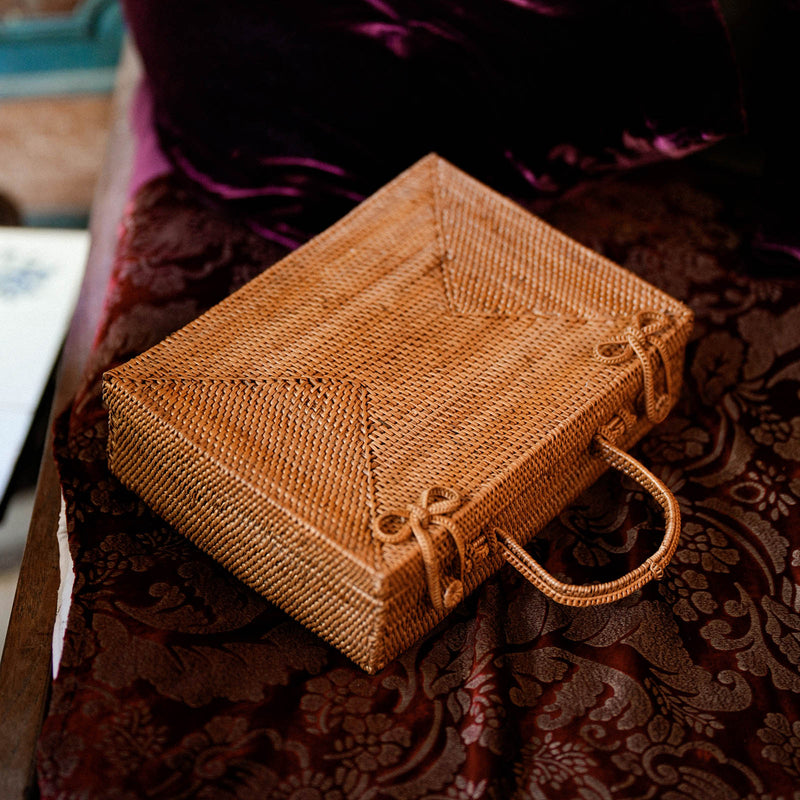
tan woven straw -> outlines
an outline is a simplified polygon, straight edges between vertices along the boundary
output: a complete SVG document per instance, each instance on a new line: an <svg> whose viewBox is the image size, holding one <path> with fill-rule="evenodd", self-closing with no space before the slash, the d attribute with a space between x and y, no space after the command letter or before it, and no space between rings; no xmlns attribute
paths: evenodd
<svg viewBox="0 0 800 800"><path fill-rule="evenodd" d="M562 603L588 605L622 598L663 572L677 545L680 527L678 505L662 483L624 451L670 411L679 387L692 313L677 301L565 236L432 154L416 164L332 227L170 338L105 376L104 392L110 415L109 462L113 472L165 519L239 577L367 669L376 671L432 628L468 593L508 560L545 593ZM636 570L609 584L572 586L550 576L521 547L610 465L639 481L664 509L667 530L660 549Z"/></svg>

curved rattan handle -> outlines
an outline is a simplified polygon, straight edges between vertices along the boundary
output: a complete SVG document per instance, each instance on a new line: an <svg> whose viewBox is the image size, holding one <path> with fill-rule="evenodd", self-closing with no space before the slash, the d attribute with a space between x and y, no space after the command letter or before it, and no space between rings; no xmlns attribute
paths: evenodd
<svg viewBox="0 0 800 800"><path fill-rule="evenodd" d="M612 444L599 435L593 441L595 455L604 459L607 463L635 480L652 495L662 508L665 516L665 534L659 549L640 566L618 579L606 583L579 585L566 584L556 579L529 555L520 544L499 529L495 531L505 559L535 586L550 598L565 605L578 606L600 605L618 600L632 593L654 578L661 578L677 547L680 534L680 511L676 499L664 484L632 456Z"/></svg>

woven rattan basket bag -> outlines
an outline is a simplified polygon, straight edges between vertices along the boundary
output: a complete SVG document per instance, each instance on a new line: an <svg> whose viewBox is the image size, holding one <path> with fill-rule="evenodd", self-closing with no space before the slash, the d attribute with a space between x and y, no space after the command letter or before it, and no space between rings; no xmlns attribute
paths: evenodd
<svg viewBox="0 0 800 800"><path fill-rule="evenodd" d="M110 416L109 460L112 471L163 517L240 578L371 672L380 668L432 628L466 595L508 560L546 594L562 603L584 605L615 601L659 576L674 552L679 534L678 505L662 483L624 451L669 412L678 392L692 312L672 298L560 233L433 154L421 160L332 227L167 340L104 376L104 394ZM542 527L611 465L637 480L663 507L667 527L661 548L640 567L611 584L565 585L543 570L522 548Z"/></svg>

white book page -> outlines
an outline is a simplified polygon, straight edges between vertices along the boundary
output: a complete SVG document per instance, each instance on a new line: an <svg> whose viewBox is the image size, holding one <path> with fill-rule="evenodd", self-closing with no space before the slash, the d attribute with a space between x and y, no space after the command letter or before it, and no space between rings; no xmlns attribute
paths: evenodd
<svg viewBox="0 0 800 800"><path fill-rule="evenodd" d="M88 253L90 235L85 231L79 231L0 227L0 498L4 494L66 332L76 303Z"/></svg>

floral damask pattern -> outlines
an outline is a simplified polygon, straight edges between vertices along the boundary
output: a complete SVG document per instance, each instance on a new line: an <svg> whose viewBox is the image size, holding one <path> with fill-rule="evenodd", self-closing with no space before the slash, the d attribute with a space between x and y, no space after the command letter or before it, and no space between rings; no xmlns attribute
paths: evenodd
<svg viewBox="0 0 800 800"><path fill-rule="evenodd" d="M674 491L684 516L681 543L663 580L612 606L581 609L553 605L511 569L504 569L464 602L437 630L376 676L366 675L286 616L249 591L164 524L108 474L104 457L105 419L97 388L102 370L160 339L274 261L280 252L172 179L162 178L140 189L124 220L104 321L80 395L58 424L58 451L77 577L64 655L39 746L38 780L43 798L290 798L294 800L524 798L614 800L653 797L669 800L799 800L800 790L800 280L759 275L741 235L750 191L696 167L660 167L593 185L549 210L554 224L687 301L698 315L694 337L688 348L684 392L674 413L638 446L638 454ZM551 571L579 580L605 580L631 568L655 548L663 521L637 485L610 473L545 529L533 547Z"/></svg>

